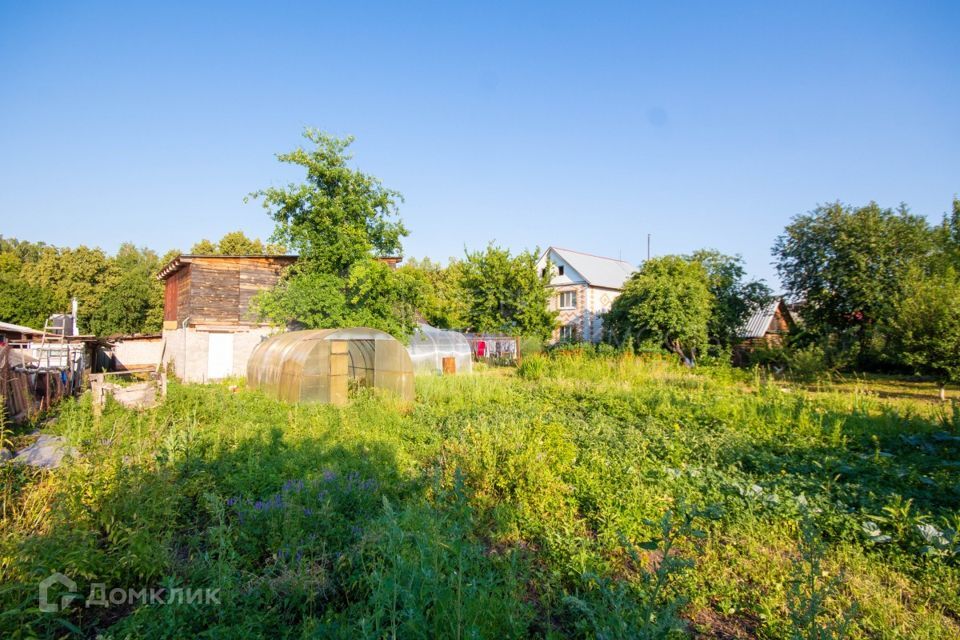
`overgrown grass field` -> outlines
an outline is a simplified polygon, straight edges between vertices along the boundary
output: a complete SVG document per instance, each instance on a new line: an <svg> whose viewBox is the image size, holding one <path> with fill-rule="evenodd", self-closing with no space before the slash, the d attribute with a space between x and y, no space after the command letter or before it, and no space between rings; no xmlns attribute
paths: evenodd
<svg viewBox="0 0 960 640"><path fill-rule="evenodd" d="M56 471L36 471L3 463L0 538L0 630L4 637L209 638L285 637L454 638L814 637L955 638L960 636L960 416L958 406L876 394L863 387L808 390L722 367L688 371L664 361L573 353L530 358L519 368L458 377L418 377L415 404L361 393L347 408L285 405L241 388L172 385L164 405L141 413L111 406L95 420L87 397L65 405L45 430L65 436L80 454ZM94 583L120 590L217 588L217 602L83 604ZM75 580L80 597L65 612L39 612L36 585L56 570Z"/></svg>

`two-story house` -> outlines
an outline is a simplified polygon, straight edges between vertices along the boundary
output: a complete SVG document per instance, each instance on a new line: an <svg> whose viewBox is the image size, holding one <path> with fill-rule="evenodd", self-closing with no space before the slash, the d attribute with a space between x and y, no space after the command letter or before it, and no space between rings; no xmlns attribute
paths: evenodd
<svg viewBox="0 0 960 640"><path fill-rule="evenodd" d="M602 338L602 314L609 310L613 302L620 293L625 282L636 269L634 265L619 259L608 258L550 246L539 259L537 267L543 275L549 263L552 270L549 286L552 292L549 304L551 309L559 312L560 327L554 333L553 340L582 340L597 343Z"/></svg>

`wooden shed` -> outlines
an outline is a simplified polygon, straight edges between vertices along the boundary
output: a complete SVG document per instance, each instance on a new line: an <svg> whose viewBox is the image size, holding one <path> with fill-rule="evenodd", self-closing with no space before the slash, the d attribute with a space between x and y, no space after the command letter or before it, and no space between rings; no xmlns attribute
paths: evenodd
<svg viewBox="0 0 960 640"><path fill-rule="evenodd" d="M270 325L257 319L251 309L251 301L257 293L276 285L284 269L296 261L296 255L181 255L166 264L157 276L165 282L163 338L164 342L164 362L173 362L178 376L187 381L204 381L245 374L247 360L254 347L274 330Z"/></svg>
<svg viewBox="0 0 960 640"><path fill-rule="evenodd" d="M757 308L740 329L738 333L739 342L734 349L734 362L741 363L745 361L747 353L761 346L780 346L784 344L787 336L796 326L793 316L787 304L780 298L776 298L767 305Z"/></svg>
<svg viewBox="0 0 960 640"><path fill-rule="evenodd" d="M170 262L161 270L158 277L165 282L164 329L178 329L185 320L191 325L206 324L248 325L258 323L250 312L250 300L261 290L275 286L284 268L294 263L297 258L289 255L275 256L260 255L246 256L221 256L181 255Z"/></svg>
<svg viewBox="0 0 960 640"><path fill-rule="evenodd" d="M0 344L5 344L10 342L31 340L35 339L39 340L43 335L43 331L38 330L25 326L0 321Z"/></svg>

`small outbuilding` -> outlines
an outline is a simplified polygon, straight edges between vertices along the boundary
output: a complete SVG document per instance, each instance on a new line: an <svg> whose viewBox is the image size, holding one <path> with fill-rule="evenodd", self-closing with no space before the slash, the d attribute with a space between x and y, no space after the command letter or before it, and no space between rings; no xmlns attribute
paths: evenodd
<svg viewBox="0 0 960 640"><path fill-rule="evenodd" d="M470 343L464 335L458 332L437 328L422 322L411 336L409 345L407 349L413 363L414 371L418 373L428 373L439 374L451 372L449 367L444 370L444 359L450 364L452 358L453 373L470 373L472 369L472 353Z"/></svg>
<svg viewBox="0 0 960 640"><path fill-rule="evenodd" d="M757 308L740 329L738 333L739 342L734 349L734 361L739 364L746 361L748 353L760 347L775 347L783 345L788 334L795 328L796 324L791 311L782 298L776 298L767 305Z"/></svg>
<svg viewBox="0 0 960 640"><path fill-rule="evenodd" d="M276 333L277 328L257 316L251 307L252 300L261 291L273 288L279 281L284 270L297 260L295 255L180 255L163 267L157 277L165 283L163 338L165 345L161 347L165 364L172 363L179 379L189 382L204 382L235 376L242 376L252 350L265 337Z"/></svg>
<svg viewBox="0 0 960 640"><path fill-rule="evenodd" d="M347 402L350 388L365 387L387 390L408 401L414 400L413 364L404 345L385 332L368 328L343 328L287 332L268 338L254 348L247 365L247 380L250 388L258 389L275 398L289 402L315 402L341 405Z"/></svg>
<svg viewBox="0 0 960 640"><path fill-rule="evenodd" d="M4 322L0 322L0 345L18 341L40 340L44 335L43 331L38 330L25 326Z"/></svg>

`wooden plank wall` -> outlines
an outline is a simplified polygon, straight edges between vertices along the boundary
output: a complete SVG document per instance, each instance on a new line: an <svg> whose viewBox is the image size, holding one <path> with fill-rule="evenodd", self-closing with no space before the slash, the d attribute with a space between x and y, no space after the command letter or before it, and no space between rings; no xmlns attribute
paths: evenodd
<svg viewBox="0 0 960 640"><path fill-rule="evenodd" d="M193 258L178 294L180 303L179 320L189 318L190 324L241 324L257 322L250 310L251 299L260 291L275 286L286 263L272 257L254 258L198 258Z"/></svg>
<svg viewBox="0 0 960 640"><path fill-rule="evenodd" d="M268 263L244 264L239 273L239 296L238 300L239 310L239 321L244 322L259 322L250 308L251 301L260 291L274 287L279 279L282 268L278 265Z"/></svg>
<svg viewBox="0 0 960 640"><path fill-rule="evenodd" d="M178 283L177 306L177 317L178 321L182 320L188 317L190 306L190 277L191 265L187 264L178 272L180 276Z"/></svg>
<svg viewBox="0 0 960 640"><path fill-rule="evenodd" d="M184 279L187 269L184 268L171 275L165 282L164 299L164 321L177 321L180 310L179 299L180 288Z"/></svg>

